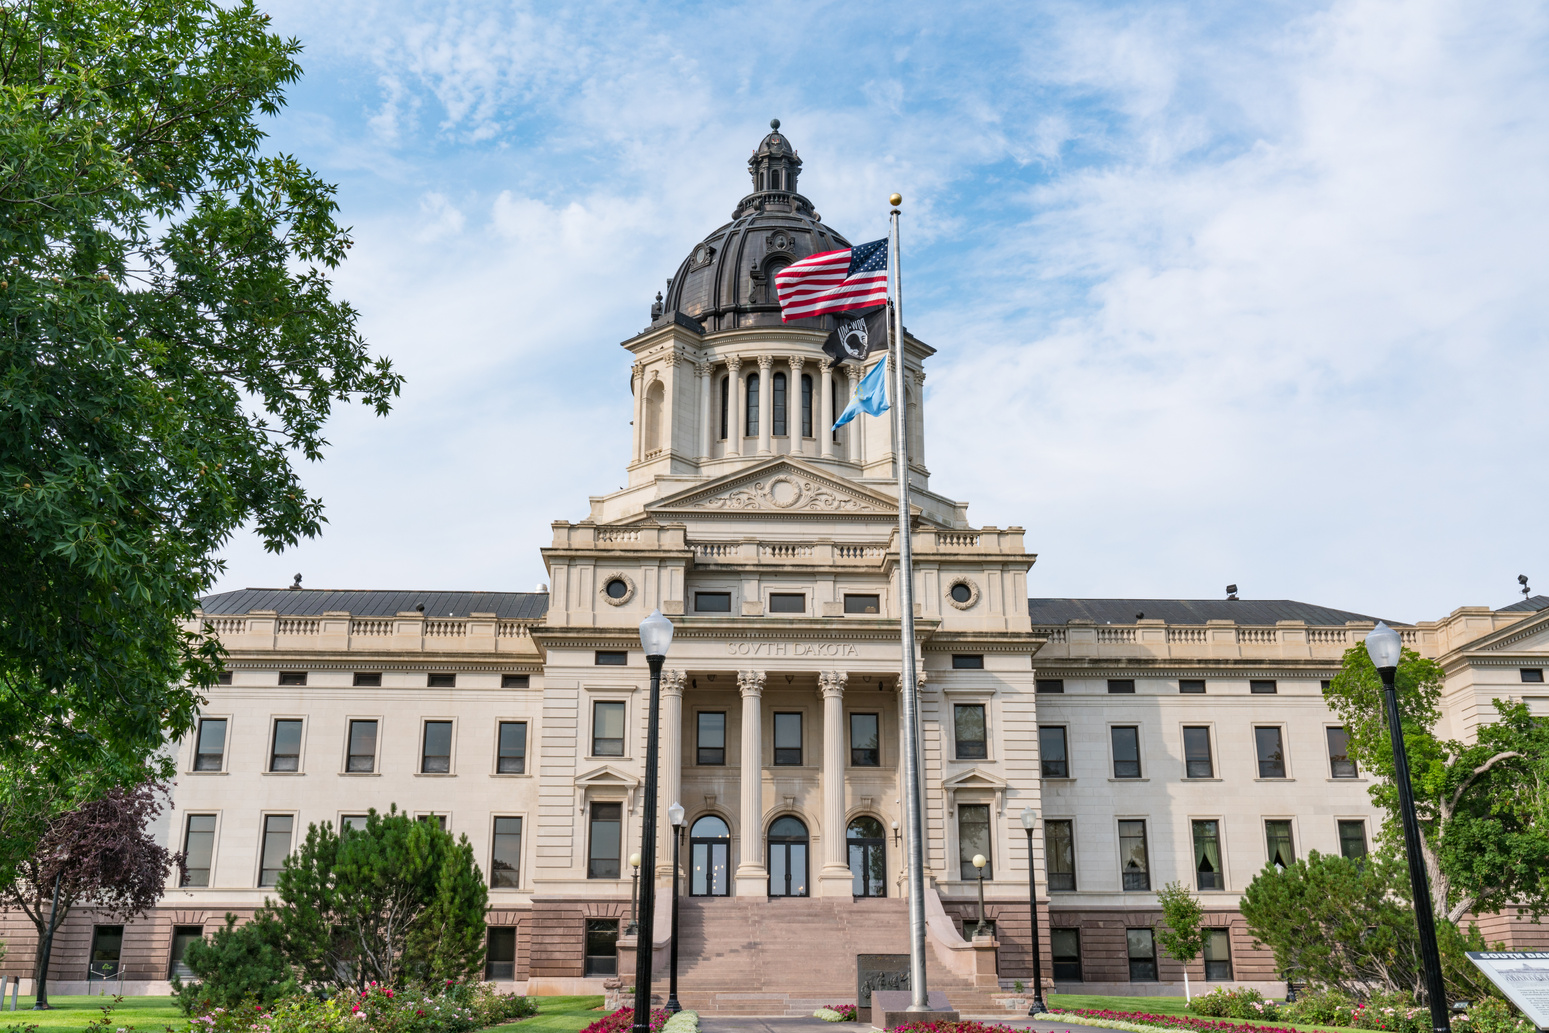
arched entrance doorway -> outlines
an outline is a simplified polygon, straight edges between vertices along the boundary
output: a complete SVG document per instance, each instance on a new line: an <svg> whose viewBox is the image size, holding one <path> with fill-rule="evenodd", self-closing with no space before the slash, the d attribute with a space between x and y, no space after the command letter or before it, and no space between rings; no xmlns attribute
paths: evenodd
<svg viewBox="0 0 1549 1033"><path fill-rule="evenodd" d="M713 815L706 815L695 822L690 831L690 896L729 896L729 828L721 818Z"/></svg>
<svg viewBox="0 0 1549 1033"><path fill-rule="evenodd" d="M886 897L885 832L880 822L875 818L863 816L852 820L847 831L847 841L849 865L852 874L854 897Z"/></svg>
<svg viewBox="0 0 1549 1033"><path fill-rule="evenodd" d="M808 897L808 854L809 836L806 826L796 817L786 816L778 819L771 825L768 835L769 896L774 897Z"/></svg>

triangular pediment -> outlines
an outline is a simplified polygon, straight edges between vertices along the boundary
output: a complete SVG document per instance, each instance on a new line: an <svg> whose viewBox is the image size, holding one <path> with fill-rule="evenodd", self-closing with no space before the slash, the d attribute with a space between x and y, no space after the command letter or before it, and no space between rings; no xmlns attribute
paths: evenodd
<svg viewBox="0 0 1549 1033"><path fill-rule="evenodd" d="M1002 790L1008 787L1008 782L1003 778L978 768L974 768L944 780L942 784L944 788L953 789L993 789Z"/></svg>
<svg viewBox="0 0 1549 1033"><path fill-rule="evenodd" d="M1549 652L1549 610L1545 610L1479 638L1463 648L1468 651L1499 651L1515 653Z"/></svg>
<svg viewBox="0 0 1549 1033"><path fill-rule="evenodd" d="M650 503L646 508L649 513L705 514L719 512L758 512L804 516L824 516L840 513L887 518L897 514L897 500L788 457L780 457L736 472Z"/></svg>
<svg viewBox="0 0 1549 1033"><path fill-rule="evenodd" d="M575 786L586 788L596 788L609 786L627 789L631 789L638 785L638 779L624 772L605 764L575 778Z"/></svg>

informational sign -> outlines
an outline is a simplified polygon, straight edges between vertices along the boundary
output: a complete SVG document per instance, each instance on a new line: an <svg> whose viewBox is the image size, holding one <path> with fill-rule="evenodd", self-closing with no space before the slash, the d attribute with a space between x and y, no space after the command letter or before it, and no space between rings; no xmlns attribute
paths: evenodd
<svg viewBox="0 0 1549 1033"><path fill-rule="evenodd" d="M1549 952L1467 952L1468 958L1540 1029L1549 1028Z"/></svg>

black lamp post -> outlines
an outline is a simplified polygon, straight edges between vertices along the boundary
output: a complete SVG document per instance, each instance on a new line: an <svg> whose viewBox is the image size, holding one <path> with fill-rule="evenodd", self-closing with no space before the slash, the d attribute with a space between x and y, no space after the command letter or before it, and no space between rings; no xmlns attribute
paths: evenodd
<svg viewBox="0 0 1549 1033"><path fill-rule="evenodd" d="M986 934L983 880L984 882L984 869L988 862L987 858L981 854L975 854L971 861L977 872L978 898L978 921L973 936L975 938Z"/></svg>
<svg viewBox="0 0 1549 1033"><path fill-rule="evenodd" d="M657 825L658 746L660 718L660 682L661 672L674 630L673 624L656 609L640 625L639 630L650 673L650 689L644 782L644 804L642 826L642 864L646 873L639 897L640 919L636 945L636 973L633 1030L637 1033L649 1033L654 929L654 910Z"/></svg>
<svg viewBox="0 0 1549 1033"><path fill-rule="evenodd" d="M680 803L675 802L668 807L669 820L673 830L672 894L669 993L666 1009L669 1014L675 1014L683 1009L677 998L679 943L679 869L681 840L686 812Z"/></svg>
<svg viewBox="0 0 1549 1033"><path fill-rule="evenodd" d="M1380 621L1365 640L1366 649L1383 682L1387 714L1409 871L1429 1007L1434 1033L1450 1033L1450 1021L1441 964L1436 939L1430 890L1421 847L1421 834L1416 814L1395 686L1396 670L1402 654L1402 639L1397 633Z"/></svg>
<svg viewBox="0 0 1549 1033"><path fill-rule="evenodd" d="M637 852L630 855L628 862L632 869L631 909L629 922L625 930L625 935L637 936L639 931L637 904L639 888L639 874L641 862L641 855Z"/></svg>
<svg viewBox="0 0 1549 1033"><path fill-rule="evenodd" d="M1029 868L1029 883L1033 973L1033 997L1028 1013L1031 1017L1048 1011L1043 997L1041 970L1041 940L1038 913L1036 875L1034 868L1033 836L1037 818L1037 814L1030 806L1021 811L1020 819L1027 837Z"/></svg>

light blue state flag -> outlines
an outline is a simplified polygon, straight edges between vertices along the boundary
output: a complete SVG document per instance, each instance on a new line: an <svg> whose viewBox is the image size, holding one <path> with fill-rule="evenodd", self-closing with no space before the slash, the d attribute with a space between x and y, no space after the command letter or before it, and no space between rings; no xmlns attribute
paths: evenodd
<svg viewBox="0 0 1549 1033"><path fill-rule="evenodd" d="M876 363L868 373L860 380L854 397L833 425L835 430L852 420L860 412L865 412L871 415L880 415L889 409L886 390L886 375L887 361L886 357Z"/></svg>

